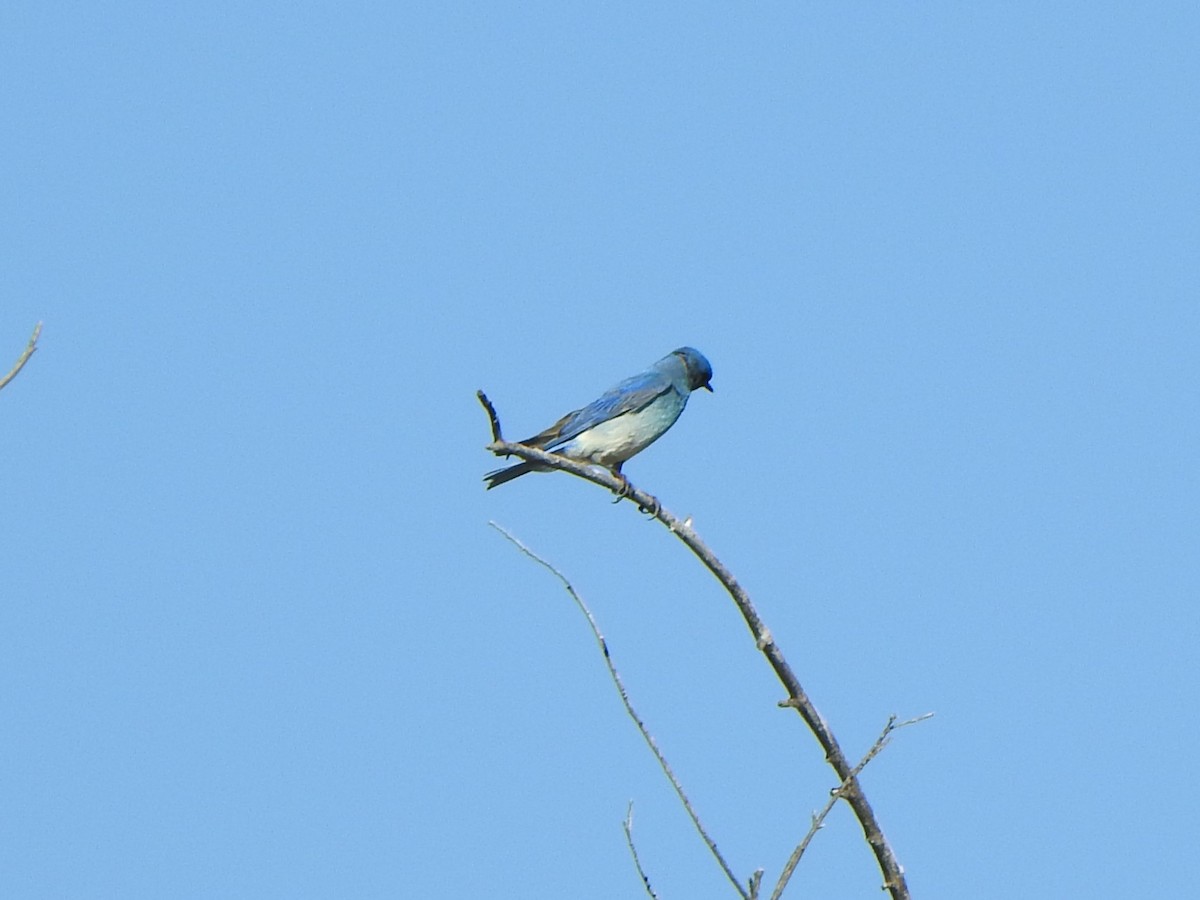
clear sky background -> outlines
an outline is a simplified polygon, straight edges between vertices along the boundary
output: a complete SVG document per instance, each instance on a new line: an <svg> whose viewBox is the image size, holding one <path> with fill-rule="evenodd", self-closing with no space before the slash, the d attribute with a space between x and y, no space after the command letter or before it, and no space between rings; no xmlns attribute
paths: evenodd
<svg viewBox="0 0 1200 900"><path fill-rule="evenodd" d="M493 518L562 568L593 607L633 696L734 868L774 877L835 781L720 588L667 532L593 486L559 474L531 476L485 494L487 423L472 394L487 389L513 438L532 433L683 343L712 360L716 394L696 394L678 425L625 471L694 526L738 576L850 756L863 753L891 714L937 716L900 734L863 777L880 820L921 899L1182 896L1195 892L1200 612L1200 389L1200 8L1194 3L156 3L66 4L14 0L0 12L0 370L44 319L41 350L0 397L4 538L0 545L0 893L7 897L643 897L619 825L631 798L641 857L662 900L732 897L619 705L583 621L559 586L486 525ZM802 863L789 897L877 898L880 874L848 810L838 808Z"/></svg>

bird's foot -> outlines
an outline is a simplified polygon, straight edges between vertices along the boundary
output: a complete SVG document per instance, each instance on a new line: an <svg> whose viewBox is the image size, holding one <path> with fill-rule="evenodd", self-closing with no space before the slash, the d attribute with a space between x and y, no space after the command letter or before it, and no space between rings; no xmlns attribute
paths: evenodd
<svg viewBox="0 0 1200 900"><path fill-rule="evenodd" d="M650 504L639 504L638 508L640 513L647 514L652 519L657 517L662 508L656 498L650 497Z"/></svg>
<svg viewBox="0 0 1200 900"><path fill-rule="evenodd" d="M619 467L612 470L612 474L617 478L621 486L613 491L616 496L613 503L618 503L630 495L633 489L628 477L621 473Z"/></svg>
<svg viewBox="0 0 1200 900"><path fill-rule="evenodd" d="M621 473L619 467L612 470L613 475L619 480L621 486L613 491L616 496L613 503L619 503L622 499L631 498L634 491L634 487L626 476ZM657 516L661 508L656 498L650 497L650 504L637 503L639 512L649 514L652 518Z"/></svg>

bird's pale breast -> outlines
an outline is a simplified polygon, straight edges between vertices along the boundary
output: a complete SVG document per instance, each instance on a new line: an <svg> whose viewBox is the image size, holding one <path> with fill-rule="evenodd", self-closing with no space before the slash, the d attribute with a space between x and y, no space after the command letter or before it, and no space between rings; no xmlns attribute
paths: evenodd
<svg viewBox="0 0 1200 900"><path fill-rule="evenodd" d="M668 390L641 410L627 413L599 424L577 436L559 451L569 457L586 460L610 467L634 456L663 434L679 417L686 403L686 399L673 390Z"/></svg>

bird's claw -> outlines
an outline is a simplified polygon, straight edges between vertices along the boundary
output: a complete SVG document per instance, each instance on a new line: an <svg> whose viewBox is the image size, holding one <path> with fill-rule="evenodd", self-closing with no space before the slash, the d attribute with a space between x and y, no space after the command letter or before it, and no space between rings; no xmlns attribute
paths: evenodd
<svg viewBox="0 0 1200 900"><path fill-rule="evenodd" d="M633 488L628 478L619 471L613 471L613 475L620 483L620 487L614 490L616 497L612 503L618 503L623 499L630 496Z"/></svg>

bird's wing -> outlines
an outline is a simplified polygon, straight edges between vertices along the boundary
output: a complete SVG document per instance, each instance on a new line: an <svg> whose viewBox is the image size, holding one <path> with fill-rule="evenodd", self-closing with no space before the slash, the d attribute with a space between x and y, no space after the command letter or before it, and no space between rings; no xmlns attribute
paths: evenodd
<svg viewBox="0 0 1200 900"><path fill-rule="evenodd" d="M591 428L622 415L643 409L653 401L674 387L670 379L659 371L649 370L625 380L585 407L565 416L538 438L546 438L545 449L552 450Z"/></svg>
<svg viewBox="0 0 1200 900"><path fill-rule="evenodd" d="M559 439L563 427L574 417L584 410L576 410L567 414L548 428L533 436L519 442L525 445L544 449Z"/></svg>

